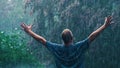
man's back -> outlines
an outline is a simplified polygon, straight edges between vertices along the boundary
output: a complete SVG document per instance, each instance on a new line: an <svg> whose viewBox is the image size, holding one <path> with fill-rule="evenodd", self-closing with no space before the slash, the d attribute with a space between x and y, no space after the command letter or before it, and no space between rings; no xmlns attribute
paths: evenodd
<svg viewBox="0 0 120 68"><path fill-rule="evenodd" d="M55 59L56 65L57 68L81 68L81 67L83 64L84 58L84 54L86 50L87 50L89 46L88 39L86 39L84 40L79 42L75 44L67 45L68 46L65 45L52 43L47 41L46 44L46 46L51 53L53 54Z"/></svg>
<svg viewBox="0 0 120 68"><path fill-rule="evenodd" d="M49 42L43 37L35 33L31 30L32 26L32 25L29 26L23 23L24 24L21 24L22 27L25 31L26 32L34 38L39 41L48 48L51 52L51 54L52 52L55 58L56 64L56 66L59 68L69 68L67 67L72 68L81 68L81 67L83 63L84 53L87 49L89 47L89 43L91 43L99 34L111 24L112 18L111 16L107 17L106 16L104 24L96 30L91 33L88 37L88 38L82 41L77 43L74 45L70 45L72 41L73 43L73 36L72 32L68 29L63 30L62 35L62 39L65 45L54 44L54 43Z"/></svg>

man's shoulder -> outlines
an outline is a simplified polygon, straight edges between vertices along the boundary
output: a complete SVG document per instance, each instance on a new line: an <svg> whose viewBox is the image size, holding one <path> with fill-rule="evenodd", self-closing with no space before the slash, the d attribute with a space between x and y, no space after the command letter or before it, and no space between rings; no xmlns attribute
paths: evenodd
<svg viewBox="0 0 120 68"><path fill-rule="evenodd" d="M75 46L83 45L87 45L85 44L89 45L89 40L90 39L86 38L85 39L75 43Z"/></svg>
<svg viewBox="0 0 120 68"><path fill-rule="evenodd" d="M49 46L58 46L62 47L64 45L62 44L54 43L50 41L46 41L46 45Z"/></svg>

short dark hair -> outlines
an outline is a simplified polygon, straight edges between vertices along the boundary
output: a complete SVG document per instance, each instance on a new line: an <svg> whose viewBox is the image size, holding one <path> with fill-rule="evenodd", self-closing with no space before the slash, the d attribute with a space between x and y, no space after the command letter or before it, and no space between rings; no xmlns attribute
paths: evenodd
<svg viewBox="0 0 120 68"><path fill-rule="evenodd" d="M73 40L73 36L72 32L68 29L64 29L62 33L62 38L65 44L66 44L72 41Z"/></svg>

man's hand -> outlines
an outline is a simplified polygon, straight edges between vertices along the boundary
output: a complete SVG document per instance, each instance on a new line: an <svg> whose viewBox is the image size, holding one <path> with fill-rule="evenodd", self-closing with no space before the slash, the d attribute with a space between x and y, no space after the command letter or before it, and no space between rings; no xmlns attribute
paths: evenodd
<svg viewBox="0 0 120 68"><path fill-rule="evenodd" d="M27 25L24 23L22 23L21 26L26 32L30 31L32 29L32 25Z"/></svg>
<svg viewBox="0 0 120 68"><path fill-rule="evenodd" d="M105 24L104 22L105 27L109 26L110 25L112 20L112 16L107 17L105 19Z"/></svg>
<svg viewBox="0 0 120 68"><path fill-rule="evenodd" d="M22 22L21 26L27 33L35 39L39 41L43 44L45 45L46 43L46 39L39 35L35 33L31 30L32 26L32 25L29 26L23 23Z"/></svg>

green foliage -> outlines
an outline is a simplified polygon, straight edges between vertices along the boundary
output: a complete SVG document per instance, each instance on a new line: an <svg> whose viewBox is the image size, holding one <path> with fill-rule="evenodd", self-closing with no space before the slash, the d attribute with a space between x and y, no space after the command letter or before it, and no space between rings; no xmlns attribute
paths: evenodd
<svg viewBox="0 0 120 68"><path fill-rule="evenodd" d="M26 63L28 66L41 66L35 57L36 56L34 56L30 53L29 48L25 45L27 45L26 42L26 40L21 38L22 37L18 34L11 35L7 35L3 32L1 30L0 35L0 68L1 66L4 67L19 66L21 66L22 63L23 67Z"/></svg>

